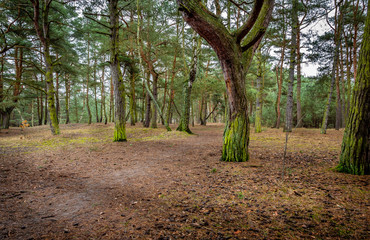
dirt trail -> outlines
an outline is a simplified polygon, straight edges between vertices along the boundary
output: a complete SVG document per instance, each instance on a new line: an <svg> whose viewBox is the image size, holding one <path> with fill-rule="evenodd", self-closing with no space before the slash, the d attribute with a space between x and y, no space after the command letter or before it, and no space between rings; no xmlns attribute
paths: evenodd
<svg viewBox="0 0 370 240"><path fill-rule="evenodd" d="M123 143L114 143L104 140L103 136L111 132L111 126L97 125L89 127L82 125L64 126L66 134L56 139L51 137L51 141L77 138L83 135L88 143L68 142L60 147L40 148L33 152L29 146L10 147L3 143L0 166L0 239L174 239L178 238L195 239L305 238L318 237L330 239L343 237L365 239L369 236L369 176L360 177L336 173L330 170L336 163L339 150L341 133L334 131L325 136L317 134L314 130L300 130L291 135L285 182L281 181L281 157L284 136L280 131L269 130L262 134L251 136L251 160L247 163L220 163L222 136L222 126L216 125L194 128L196 135L184 136L155 137L165 132L162 128L153 133L139 128L129 128L129 135L132 139L149 135L148 139L142 138ZM47 129L29 130L28 138L38 139ZM0 143L12 141L13 136L18 137L15 131L12 136L0 135ZM85 130L77 135L81 127Z"/></svg>

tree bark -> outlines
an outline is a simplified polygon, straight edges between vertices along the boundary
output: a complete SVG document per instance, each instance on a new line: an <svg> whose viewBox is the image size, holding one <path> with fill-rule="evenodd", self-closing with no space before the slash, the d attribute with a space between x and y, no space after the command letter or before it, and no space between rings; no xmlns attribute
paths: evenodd
<svg viewBox="0 0 370 240"><path fill-rule="evenodd" d="M92 116L90 108L89 99L89 88L90 82L89 84L90 76L90 41L89 36L88 34L87 47L87 67L86 84L86 106L88 114L88 124L91 124L92 122Z"/></svg>
<svg viewBox="0 0 370 240"><path fill-rule="evenodd" d="M295 78L296 55L297 47L298 13L297 15L298 7L298 0L292 0L291 19L292 23L291 30L290 55L289 75L288 82L287 100L286 107L285 123L284 130L286 132L291 132L292 130L293 118L293 89Z"/></svg>
<svg viewBox="0 0 370 240"><path fill-rule="evenodd" d="M60 108L59 91L59 73L57 72L55 73L56 77L56 89L55 93L56 109L56 113L58 122L59 124L60 118ZM58 55L55 57L58 58Z"/></svg>
<svg viewBox="0 0 370 240"><path fill-rule="evenodd" d="M301 37L300 33L301 29L299 24L297 27L297 88L296 86L297 96L296 95L297 103L297 127L300 128L301 128L303 124L303 121L301 121L302 116L301 103L301 60L300 41L301 40L300 37Z"/></svg>
<svg viewBox="0 0 370 240"><path fill-rule="evenodd" d="M52 134L56 135L60 133L58 120L56 111L55 102L55 94L53 76L55 61L54 63L50 54L50 34L49 36L50 29L49 12L52 0L48 0L42 7L42 16L40 16L40 9L39 0L29 0L32 2L34 14L33 18L33 22L37 35L40 40L43 47L42 54L43 52L46 67L45 72L45 76L46 84L48 109L50 121L50 126ZM42 30L40 25L40 21L42 24Z"/></svg>
<svg viewBox="0 0 370 240"><path fill-rule="evenodd" d="M118 59L118 48L119 40L118 36L119 28L119 17L118 0L109 0L110 26L111 31L110 48L110 63L111 73L114 89L114 101L115 115L114 120L115 124L114 135L114 141L117 142L123 141L127 141L126 134L125 123L126 125L125 114L126 106L125 91L125 87L123 82L123 78Z"/></svg>
<svg viewBox="0 0 370 240"><path fill-rule="evenodd" d="M369 126L370 122L370 110L369 106L370 98L370 10L368 7L363 40L361 47L357 77L353 91L353 95L351 101L351 106L349 115L343 139L340 160L340 162L337 168L339 171L359 175L370 175L370 130Z"/></svg>
<svg viewBox="0 0 370 240"><path fill-rule="evenodd" d="M70 112L69 108L70 102L70 90L69 75L66 75L65 78L65 87L66 91L65 96L65 104L66 120L66 124L69 124L70 120L69 112Z"/></svg>
<svg viewBox="0 0 370 240"><path fill-rule="evenodd" d="M97 84L98 86L97 82L96 71L97 63L97 59L94 53L94 67L93 71L94 85L94 95L95 109L96 121L97 123L100 122L98 107L97 89Z"/></svg>

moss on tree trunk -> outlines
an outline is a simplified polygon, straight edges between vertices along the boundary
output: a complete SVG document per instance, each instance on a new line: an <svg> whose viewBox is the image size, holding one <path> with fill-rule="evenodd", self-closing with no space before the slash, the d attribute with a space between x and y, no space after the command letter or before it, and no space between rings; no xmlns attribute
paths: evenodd
<svg viewBox="0 0 370 240"><path fill-rule="evenodd" d="M358 69L356 81L353 91L353 95L351 101L350 111L343 139L340 160L337 170L348 173L359 175L370 175L370 169L370 110L369 106L370 100L370 15L369 17L370 11L368 8L368 11L364 33L363 41L361 47Z"/></svg>
<svg viewBox="0 0 370 240"><path fill-rule="evenodd" d="M226 123L223 140L222 161L235 162L244 162L249 160L248 146L249 144L249 123L248 118L246 114L240 113L235 118L235 119Z"/></svg>

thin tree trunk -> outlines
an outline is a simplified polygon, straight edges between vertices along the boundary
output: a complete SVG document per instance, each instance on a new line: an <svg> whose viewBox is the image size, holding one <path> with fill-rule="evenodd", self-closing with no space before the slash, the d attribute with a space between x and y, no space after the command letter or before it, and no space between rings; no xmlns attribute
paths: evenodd
<svg viewBox="0 0 370 240"><path fill-rule="evenodd" d="M52 134L56 135L60 133L58 120L56 111L55 102L55 93L53 79L54 66L55 62L54 63L50 54L50 45L49 26L50 28L49 15L50 5L46 4L42 10L42 21L40 21L40 13L39 0L34 0L36 1L32 1L34 12L34 16L33 21L35 28L37 34L41 42L43 48L42 52L44 57L45 63L45 76L47 97L48 112L46 109L45 113L49 113L47 115L50 122L50 126ZM42 22L42 31L38 22Z"/></svg>
<svg viewBox="0 0 370 240"><path fill-rule="evenodd" d="M198 62L198 58L200 53L201 45L201 39L198 37L197 39L197 34L195 31L193 34L193 48L192 59L190 67L189 76L188 80L185 81L183 85L184 90L183 97L184 95L183 103L183 107L180 122L177 131L181 131L186 132L191 134L192 133L189 127L190 114L191 98L191 92L193 84L196 79L197 70Z"/></svg>
<svg viewBox="0 0 370 240"><path fill-rule="evenodd" d="M114 122L114 114L112 114L114 107L114 93L113 88L114 90L112 78L111 76L110 81L110 97L109 114L109 122Z"/></svg>
<svg viewBox="0 0 370 240"><path fill-rule="evenodd" d="M152 74L153 80L153 93L152 91L153 96L152 100L153 102L157 102L158 94L158 79L159 75L155 73L156 74ZM157 128L157 107L155 106L153 106L152 114L151 119L151 128ZM148 91L148 88L147 89Z"/></svg>
<svg viewBox="0 0 370 240"><path fill-rule="evenodd" d="M101 104L101 108L103 112L101 115L101 119L103 115L104 113L104 123L107 124L108 118L107 119L106 107L105 90L104 82L105 78L105 68L103 65L101 80L101 93L102 97ZM105 55L103 60L104 62L105 60Z"/></svg>
<svg viewBox="0 0 370 240"><path fill-rule="evenodd" d="M321 128L321 132L322 134L326 134L327 127L329 114L332 98L332 96L334 85L336 81L336 75L339 57L339 42L340 32L338 28L340 26L338 23L337 19L338 15L337 14L338 10L336 6L335 15L335 20L334 39L335 47L334 51L333 62L332 71L331 82L327 101L326 105L326 109L324 113L323 120Z"/></svg>
<svg viewBox="0 0 370 240"><path fill-rule="evenodd" d="M88 114L88 124L91 124L92 122L92 116L90 108L89 99L89 92L90 68L90 41L89 36L88 34L87 47L87 68L86 85L86 106Z"/></svg>
<svg viewBox="0 0 370 240"><path fill-rule="evenodd" d="M166 103L167 90L168 86L167 87L168 83L168 79L169 77L168 70L166 71L165 80L164 86L163 97L163 101L161 110L163 114L164 114ZM162 125L164 125L164 121L162 119Z"/></svg>
<svg viewBox="0 0 370 240"><path fill-rule="evenodd" d="M302 117L301 104L301 60L300 41L300 25L298 25L297 30L297 85L296 89L297 93L297 116L297 128L301 128L303 123L303 121L300 121Z"/></svg>
<svg viewBox="0 0 370 240"><path fill-rule="evenodd" d="M69 109L70 97L70 90L69 75L66 75L65 78L65 87L66 91L65 96L65 104L66 120L66 124L69 124L70 120L69 111L70 113Z"/></svg>
<svg viewBox="0 0 370 240"><path fill-rule="evenodd" d="M79 119L78 108L77 95L77 91L75 94L74 101L75 107L75 111L76 123L79 123Z"/></svg>
<svg viewBox="0 0 370 240"><path fill-rule="evenodd" d="M146 105L145 110L145 116L144 127L148 128L150 126L151 112L151 103L152 99L151 99L149 94L150 88L149 91L146 89L146 93L145 97L146 101L145 100ZM148 82L150 77L150 73L147 73L147 77L146 81ZM144 81L144 88L145 86L146 88L145 84L146 85Z"/></svg>
<svg viewBox="0 0 370 240"><path fill-rule="evenodd" d="M56 77L56 88L55 93L56 109L56 113L58 122L59 124L60 118L60 108L59 91L59 73L57 72L55 73ZM58 58L58 55L55 56Z"/></svg>
<svg viewBox="0 0 370 240"><path fill-rule="evenodd" d="M260 46L257 50L256 58L257 60L257 74L256 83L257 87L256 102L256 106L255 125L255 132L258 133L262 132L262 128L261 124L262 118L262 108L261 104L262 90L261 84L262 72L262 58L261 49Z"/></svg>
<svg viewBox="0 0 370 240"><path fill-rule="evenodd" d="M296 56L297 46L297 38L298 16L297 12L298 10L298 0L293 0L292 3L291 17L292 21L291 32L290 55L289 75L288 84L287 98L286 109L285 122L284 131L288 132L292 132L293 116L293 89L295 77Z"/></svg>

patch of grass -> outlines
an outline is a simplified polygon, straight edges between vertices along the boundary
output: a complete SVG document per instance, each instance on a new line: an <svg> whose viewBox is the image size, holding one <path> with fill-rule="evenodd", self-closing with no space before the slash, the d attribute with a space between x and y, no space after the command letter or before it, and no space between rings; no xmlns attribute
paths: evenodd
<svg viewBox="0 0 370 240"><path fill-rule="evenodd" d="M215 168L214 168L209 172L213 173L217 173L218 170Z"/></svg>
<svg viewBox="0 0 370 240"><path fill-rule="evenodd" d="M242 192L238 192L237 195L237 197L241 200L242 200L246 197L245 196Z"/></svg>

